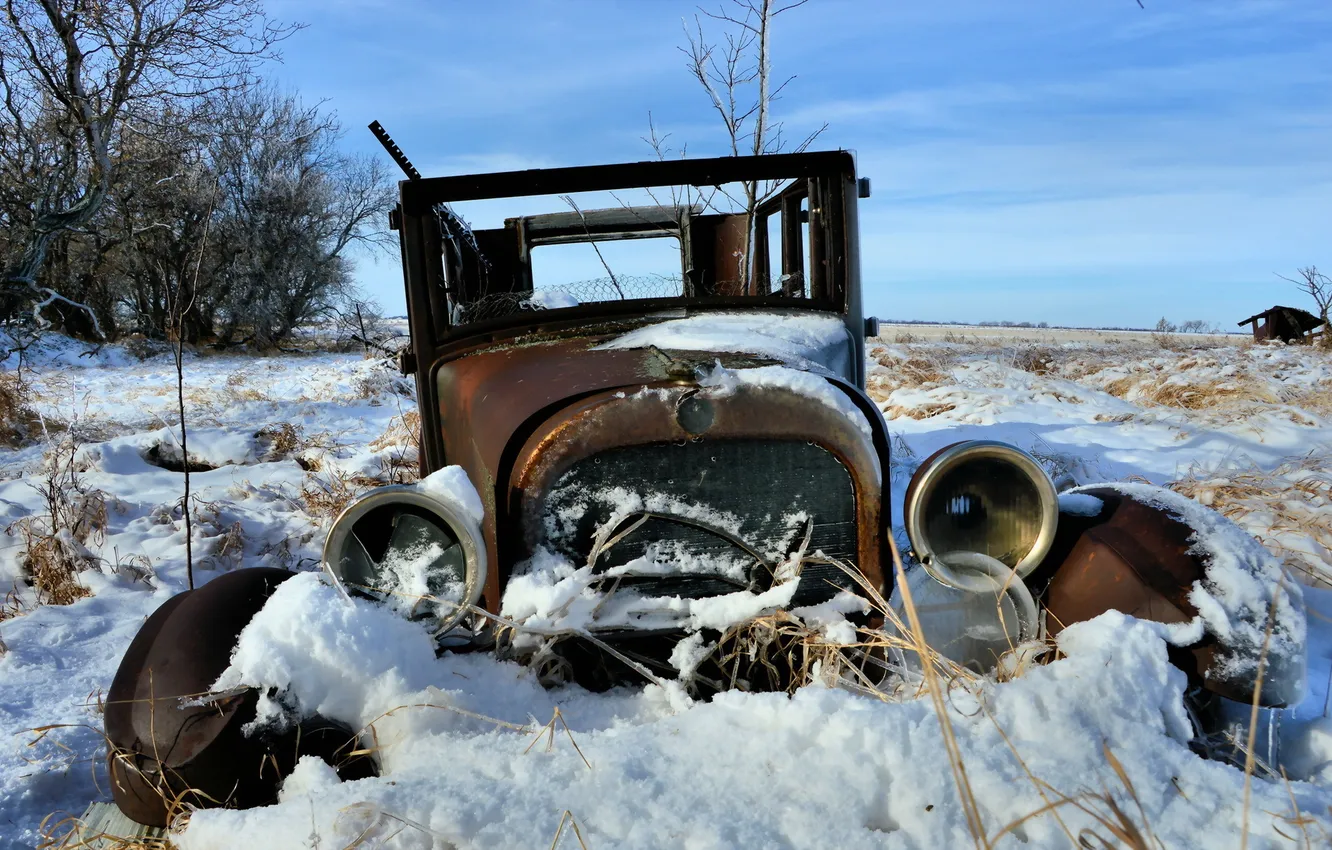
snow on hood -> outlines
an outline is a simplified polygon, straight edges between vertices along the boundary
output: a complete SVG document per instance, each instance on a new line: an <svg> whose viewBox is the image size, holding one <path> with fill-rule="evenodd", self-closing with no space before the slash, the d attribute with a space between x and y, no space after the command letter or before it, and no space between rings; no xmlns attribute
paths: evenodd
<svg viewBox="0 0 1332 850"><path fill-rule="evenodd" d="M1189 552L1204 561L1204 578L1195 583L1188 596L1207 632L1223 643L1213 668L1226 677L1238 681L1252 681L1265 650L1268 662L1264 688L1280 689L1283 701L1293 705L1301 699L1303 688L1307 624L1301 586L1286 575L1279 560L1256 539L1223 515L1171 490L1141 483L1105 483L1076 488L1069 493L1077 494L1086 489L1109 488L1150 507L1163 510L1193 530ZM1270 640L1267 633L1269 617L1271 621Z"/></svg>
<svg viewBox="0 0 1332 850"><path fill-rule="evenodd" d="M771 358L805 369L812 363L838 374L850 374L851 342L846 326L840 318L824 313L789 313L745 311L712 313L665 321L637 329L596 347L600 349L637 349L651 347L674 350L742 353Z"/></svg>
<svg viewBox="0 0 1332 850"><path fill-rule="evenodd" d="M723 397L741 385L786 389L799 395L815 399L851 420L865 436L872 439L873 433L871 425L863 412L846 394L820 375L783 366L770 366L742 369L728 369L717 363L713 369L701 376L699 383L700 387L714 388Z"/></svg>

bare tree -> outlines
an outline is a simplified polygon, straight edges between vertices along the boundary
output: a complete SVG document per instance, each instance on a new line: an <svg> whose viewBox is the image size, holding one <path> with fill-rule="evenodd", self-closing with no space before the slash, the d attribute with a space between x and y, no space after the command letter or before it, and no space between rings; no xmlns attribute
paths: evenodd
<svg viewBox="0 0 1332 850"><path fill-rule="evenodd" d="M1326 348L1332 348L1332 326L1329 322L1329 313L1332 308L1332 279L1318 270L1315 265L1297 269L1298 276L1294 278L1278 275L1282 279L1293 284L1303 293L1313 299L1318 311L1318 315L1322 322L1321 345Z"/></svg>
<svg viewBox="0 0 1332 850"><path fill-rule="evenodd" d="M762 155L787 151L782 122L773 120L770 107L794 78L794 74L773 85L770 38L775 17L806 4L809 0L733 0L713 13L700 8L692 30L686 25L687 48L682 48L690 74L698 81L724 125L732 155ZM743 197L729 199L747 213L749 223L741 265L742 283L748 283L755 235L755 210L781 187L775 182L748 181L743 184ZM709 41L704 31L704 17L723 27L721 42ZM805 137L790 151L804 152L827 127L826 122ZM653 126L650 144L664 157L663 141Z"/></svg>
<svg viewBox="0 0 1332 850"><path fill-rule="evenodd" d="M174 335L193 345L212 334L215 317L212 288L218 248L203 249L208 241L202 238L210 227L217 194L217 176L211 167L206 144L214 132L210 100L203 100L191 108L162 115L163 131L152 136L134 138L130 163L121 170L115 187L104 208L102 227L108 241L120 240L107 267L106 287L113 301L111 311L121 326L153 338L171 339ZM172 294L189 290L189 296L183 302ZM99 298L89 302L96 309L104 309Z"/></svg>
<svg viewBox="0 0 1332 850"><path fill-rule="evenodd" d="M383 248L393 243L383 225L393 202L393 186L379 159L346 155L336 148L342 131L335 118L267 88L259 87L227 97L225 116L212 157L221 185L218 207L218 243L225 246L214 274L221 341L228 344L242 337L269 346L287 337L300 323L322 316L332 317L347 299L354 296L348 254L352 247Z"/></svg>
<svg viewBox="0 0 1332 850"><path fill-rule="evenodd" d="M273 56L274 45L295 29L268 21L259 0L131 0L109 3L98 0L2 0L5 25L0 28L0 84L11 154L41 173L22 217L23 236L13 241L0 295L0 319L11 318L25 300L75 302L59 291L59 284L42 286L37 279L55 237L84 225L95 217L109 193L121 162L118 151L128 135L153 133L152 113L165 104L234 86L248 79L257 60ZM57 128L53 143L38 143L36 129L43 123Z"/></svg>

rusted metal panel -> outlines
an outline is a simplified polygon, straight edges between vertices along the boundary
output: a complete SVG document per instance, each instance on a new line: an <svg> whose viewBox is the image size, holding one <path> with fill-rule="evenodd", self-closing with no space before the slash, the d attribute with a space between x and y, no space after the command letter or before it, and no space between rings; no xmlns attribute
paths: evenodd
<svg viewBox="0 0 1332 850"><path fill-rule="evenodd" d="M792 293L798 291L803 293L805 285L804 247L801 226L801 208L806 196L804 192L788 194L782 198L781 210L783 235L782 256L782 274L792 281L791 285L782 287L784 292Z"/></svg>
<svg viewBox="0 0 1332 850"><path fill-rule="evenodd" d="M433 362L431 341L437 338L437 322L435 314L441 307L434 283L438 278L427 271L429 265L438 261L438 254L429 253L429 246L437 244L427 238L427 231L433 222L425 218L408 216L404 218L399 234L406 287L409 327L416 364L418 409L431 411L437 405L436 392L432 382L428 377ZM439 428L423 428L421 434L421 466L424 473L443 466L443 446Z"/></svg>
<svg viewBox="0 0 1332 850"><path fill-rule="evenodd" d="M1191 552L1194 530L1161 510L1145 505L1108 487L1081 491L1102 501L1102 511L1095 517L1074 522L1048 560L1054 573L1045 601L1049 613L1051 634L1057 634L1062 628L1112 610L1163 623L1175 623L1191 621L1199 612L1189 598L1193 585L1204 578L1205 564ZM1236 681L1212 664L1219 648L1216 636L1208 635L1198 642L1174 652L1173 659L1188 674L1190 681L1224 697L1244 702L1253 700L1252 681ZM1259 694L1262 705L1273 704L1271 693Z"/></svg>
<svg viewBox="0 0 1332 850"><path fill-rule="evenodd" d="M719 362L730 367L765 363L745 355L721 352L666 353L655 350L596 350L592 347L606 336L559 339L523 345L511 343L460 355L437 365L436 382L444 463L462 465L480 493L487 513L483 528L490 562L496 566L488 580L483 604L494 611L515 554L500 542L511 540L511 528L506 527L513 470L525 469L535 461L528 435L561 420L556 411L577 409L589 398L604 398L617 392L635 393L645 387L694 386L695 369ZM839 456L848 455L848 465L856 470L868 498L873 455L880 455L882 469L887 465L887 436L880 438L881 446L866 440L853 424L818 403L807 399L772 406L752 400L738 410L732 425L716 434L757 436L789 435L794 439L814 439ZM861 562L865 569L878 571L879 547L887 517L880 517L877 496L872 511L866 506ZM630 444L638 437L620 417L586 435L585 439L610 444ZM666 439L686 439L670 409L653 408L661 423L640 423ZM840 381L832 381L858 401L858 390ZM739 411L752 411L746 419Z"/></svg>
<svg viewBox="0 0 1332 850"><path fill-rule="evenodd" d="M683 216L703 214L703 206L695 205L692 209L681 206L656 206L626 207L545 214L506 219L506 227L522 223L529 245L558 244L568 240L584 241L590 236L609 239L660 236L664 234L678 235Z"/></svg>
<svg viewBox="0 0 1332 850"><path fill-rule="evenodd" d="M165 827L170 803L179 794L186 803L206 805L208 798L244 806L261 804L276 795L279 778L274 770L265 778L259 775L260 765L271 751L262 736L244 736L241 726L253 719L257 695L252 689L198 703L228 665L237 636L280 583L295 574L280 569L248 569L220 576L199 589L173 596L149 618L127 651L109 690L104 723L110 744L108 762L113 795L119 808L137 822ZM238 764L256 773L237 786Z"/></svg>
<svg viewBox="0 0 1332 850"><path fill-rule="evenodd" d="M877 588L885 584L881 566L882 510L881 471L874 445L849 418L817 400L781 388L740 386L728 395L712 395L689 380L662 380L631 396L605 391L581 399L549 415L516 453L508 484L508 513L523 528L524 557L536 541L544 496L561 474L579 460L616 447L697 440L778 439L815 443L834 455L851 472L855 484L859 568ZM694 395L710 399L713 419L700 434L687 430L677 413L682 401ZM625 482L626 488L651 487L651 482Z"/></svg>
<svg viewBox="0 0 1332 850"><path fill-rule="evenodd" d="M497 487L504 481L505 451L538 412L565 402L570 398L610 388L637 387L664 377L662 361L643 351L590 351L597 338L575 338L528 345L503 345L439 363L434 375L438 394L438 431L442 437L441 464L459 464L468 472L487 509L483 526L490 562L498 566L488 578L482 604L497 612L502 585L500 575L506 573L499 546ZM424 416L423 428L431 426L435 417Z"/></svg>
<svg viewBox="0 0 1332 850"><path fill-rule="evenodd" d="M793 154L670 160L490 173L409 180L400 182L404 208L409 215L421 215L434 204L491 198L565 194L639 187L679 186L708 187L743 181L775 181L832 174L848 174L854 177L855 165L853 156L844 150Z"/></svg>
<svg viewBox="0 0 1332 850"><path fill-rule="evenodd" d="M713 233L712 263L713 283L711 293L720 296L736 296L753 295L746 287L746 243L749 218L744 214L721 216Z"/></svg>

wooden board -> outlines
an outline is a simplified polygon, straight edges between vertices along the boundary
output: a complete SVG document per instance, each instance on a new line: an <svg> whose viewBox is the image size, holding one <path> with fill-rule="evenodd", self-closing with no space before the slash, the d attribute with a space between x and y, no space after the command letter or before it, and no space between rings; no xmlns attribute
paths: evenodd
<svg viewBox="0 0 1332 850"><path fill-rule="evenodd" d="M81 818L83 826L74 832L62 847L96 850L122 850L126 848L164 848L170 846L165 842L165 829L143 825L126 818L112 802L93 802ZM134 843L137 838L142 844Z"/></svg>

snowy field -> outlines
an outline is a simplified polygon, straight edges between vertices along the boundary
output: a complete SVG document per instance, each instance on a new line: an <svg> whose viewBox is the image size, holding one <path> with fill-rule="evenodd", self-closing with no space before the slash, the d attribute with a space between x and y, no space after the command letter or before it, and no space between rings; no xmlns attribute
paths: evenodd
<svg viewBox="0 0 1332 850"><path fill-rule="evenodd" d="M1055 344L1074 342L1096 344L1115 344L1123 342L1150 343L1154 338L1154 332L1145 330L1112 330L1069 328L1048 328L984 325L955 325L900 323L881 322L880 335L887 339L914 338L922 341L981 340L1004 344L1038 343ZM1177 337L1182 341L1192 344L1238 344L1250 335L1246 332L1232 334L1182 334Z"/></svg>
<svg viewBox="0 0 1332 850"><path fill-rule="evenodd" d="M949 690L946 711L976 804L972 816L997 847L1067 847L1094 833L1112 847L1126 822L1156 847L1224 847L1251 847L1326 847L1332 840L1332 726L1328 706L1332 644L1332 358L1302 348L1176 338L984 338L961 331L929 340L914 327L889 330L870 350L870 387L893 431L893 513L916 463L943 445L968 438L1004 439L1029 451L1048 468L1060 489L1091 482L1136 480L1168 485L1226 514L1263 542L1306 587L1310 652L1305 700L1263 721L1281 743L1258 748L1275 762L1255 769L1246 810L1244 771L1193 754L1182 699L1184 676L1168 664L1162 628L1111 614L1071 628L1059 638L1063 657L1005 681L978 680ZM479 656L435 657L428 633L381 607L345 601L311 573L286 582L242 639L231 676L284 684L302 706L373 730L384 776L343 784L321 763L303 762L272 808L194 813L173 840L179 848L482 848L975 847L931 699L887 700L820 683L787 695L728 693L701 704L653 684L594 695L573 687L544 691L527 669ZM126 646L146 616L187 582L174 364L161 352L142 359L118 346L84 357L80 346L53 337L34 357L30 429L46 438L0 456L0 595L12 588L0 612L0 848L32 848L49 825L107 798L99 706ZM415 458L411 382L360 354L186 357L195 580L240 566L317 567L323 531L346 500L376 483L410 478ZM85 567L62 586L64 605L40 604L20 578L21 560L35 547L41 563ZM52 536L53 511L65 530Z"/></svg>

